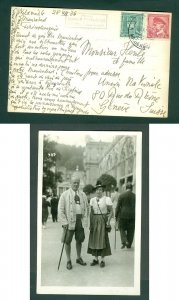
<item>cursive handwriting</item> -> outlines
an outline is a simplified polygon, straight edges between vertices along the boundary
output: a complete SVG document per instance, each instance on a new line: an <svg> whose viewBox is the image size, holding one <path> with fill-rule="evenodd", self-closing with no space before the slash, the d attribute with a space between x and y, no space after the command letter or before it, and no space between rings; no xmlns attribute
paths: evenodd
<svg viewBox="0 0 179 300"><path fill-rule="evenodd" d="M103 48L99 50L93 48L90 41L88 40L84 41L81 45L80 48L82 48L82 55L97 56L110 56L115 57L117 54L117 52L112 50L108 47L108 48L104 50Z"/></svg>
<svg viewBox="0 0 179 300"><path fill-rule="evenodd" d="M90 23L87 17L88 12L85 12L85 23L78 10L34 8L28 8L14 7L11 13L11 37L9 67L9 111L22 112L65 114L81 114L88 115L92 114L103 115L136 115L143 116L148 115L166 117L168 112L162 102L162 93L165 88L163 77L154 69L150 68L150 53L152 46L148 47L141 47L138 40L136 41L124 38L108 36L108 25L103 21L108 19L100 16L94 16L90 15ZM91 26L90 30L87 26Z"/></svg>

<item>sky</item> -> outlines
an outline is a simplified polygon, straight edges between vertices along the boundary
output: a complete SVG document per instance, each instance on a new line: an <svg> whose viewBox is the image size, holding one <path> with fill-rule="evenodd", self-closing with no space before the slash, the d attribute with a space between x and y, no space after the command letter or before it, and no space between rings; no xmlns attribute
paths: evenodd
<svg viewBox="0 0 179 300"><path fill-rule="evenodd" d="M89 136L95 141L112 142L114 137L117 135L124 135L124 133L123 132L111 131L49 131L43 133L47 135L50 135L51 139L56 141L59 143L71 145L85 146L86 142L86 137Z"/></svg>

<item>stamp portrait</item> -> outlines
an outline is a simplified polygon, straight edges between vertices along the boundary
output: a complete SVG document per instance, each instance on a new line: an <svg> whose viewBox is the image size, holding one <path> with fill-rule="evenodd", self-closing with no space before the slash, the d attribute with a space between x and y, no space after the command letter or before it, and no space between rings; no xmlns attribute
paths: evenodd
<svg viewBox="0 0 179 300"><path fill-rule="evenodd" d="M169 37L169 25L170 17L169 15L161 14L149 14L148 17L147 33L147 37L150 38L161 38L168 39Z"/></svg>

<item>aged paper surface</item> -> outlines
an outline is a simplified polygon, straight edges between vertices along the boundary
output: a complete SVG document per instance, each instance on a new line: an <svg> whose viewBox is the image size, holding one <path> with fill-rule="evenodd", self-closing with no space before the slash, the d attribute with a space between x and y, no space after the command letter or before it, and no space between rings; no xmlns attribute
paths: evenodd
<svg viewBox="0 0 179 300"><path fill-rule="evenodd" d="M169 63L170 57L171 13L155 12L137 12L94 10L13 7L11 14L11 32L9 74L9 85L8 112L46 113L61 114L98 115L121 116L153 117L164 118L168 116Z"/></svg>
<svg viewBox="0 0 179 300"><path fill-rule="evenodd" d="M37 294L49 294L114 295L140 295L140 286L141 278L140 274L141 264L141 212L142 200L141 196L142 184L141 170L142 168L142 132L130 131L70 131L39 131L38 156L38 186L37 255ZM89 234L89 219L88 225L85 229L85 240L82 245L82 257L87 264L85 267L75 264L76 258L75 238L74 236L71 245L72 270L67 270L66 265L67 260L65 250L63 254L60 269L57 268L63 245L61 241L62 233L62 225L61 220L58 215L58 222L53 223L49 212L49 214L45 229L43 229L42 222L42 197L44 192L45 182L44 180L46 172L44 168L47 162L45 154L48 149L48 156L56 154L60 151L60 166L57 157L54 161L54 172L58 173L58 170L62 170L62 159L64 162L64 155L60 143L63 148L65 144L83 148L85 156L81 155L83 161L84 171L80 166L77 172L80 174L80 191L85 185L90 183L104 173L113 175L116 179L119 189L119 193L122 193L122 184L125 177L125 183L130 180L133 184L133 191L136 195L135 220L135 237L131 249L121 249L120 240L120 232L116 230L116 248L114 247L115 221L111 219L112 230L109 236L112 254L110 257L105 256L106 267L103 269L98 266L90 266L93 256L87 253ZM70 187L70 178L65 177L65 169L63 166L63 171L64 181L57 184L57 193L59 197L63 191ZM48 147L57 143L56 152ZM106 147L104 153L99 147ZM96 162L99 168L94 172ZM69 177L71 169L67 172ZM73 153L69 159L73 159ZM49 146L46 145L49 140Z"/></svg>

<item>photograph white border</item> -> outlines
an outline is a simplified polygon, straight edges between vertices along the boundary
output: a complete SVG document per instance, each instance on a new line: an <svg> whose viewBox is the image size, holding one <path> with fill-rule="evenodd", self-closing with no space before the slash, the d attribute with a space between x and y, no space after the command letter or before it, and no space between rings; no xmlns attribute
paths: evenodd
<svg viewBox="0 0 179 300"><path fill-rule="evenodd" d="M99 131L104 133L109 132L115 135L132 136L136 135L136 179L136 210L135 233L135 244L134 267L134 287L88 287L56 286L41 286L41 242L42 230L41 226L42 212L41 208L42 206L42 191L43 157L43 139L44 135L56 134L54 133L68 130L64 130L44 131L39 131L38 139L38 188L37 195L38 193L37 210L37 281L36 288L37 294L56 294L63 295L61 294L72 295L140 295L140 280L141 258L141 201L142 179L142 131ZM82 132L91 135L96 131L68 131L74 134L74 132Z"/></svg>

